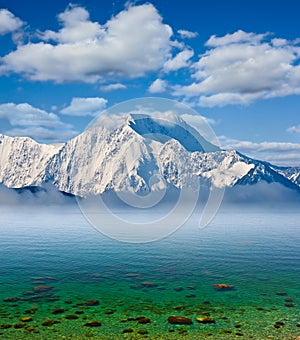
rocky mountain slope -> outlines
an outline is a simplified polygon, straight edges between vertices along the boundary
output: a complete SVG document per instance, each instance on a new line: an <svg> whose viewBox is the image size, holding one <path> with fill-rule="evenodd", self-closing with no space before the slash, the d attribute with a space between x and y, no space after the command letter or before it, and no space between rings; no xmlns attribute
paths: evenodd
<svg viewBox="0 0 300 340"><path fill-rule="evenodd" d="M140 193L146 193L150 190L158 190L173 186L179 188L188 185L190 176L197 176L219 188L230 187L237 185L253 185L261 181L276 182L300 192L300 168L278 167L268 163L252 159L236 151L225 151L208 142L193 129L180 119L180 124L166 122L153 119L145 115L128 115L122 118L114 127L96 124L64 144L56 145L40 144L29 138L18 137L14 138L0 135L0 183L9 188L20 188L41 186L45 183L51 183L60 191L74 195L85 196L89 194L100 194L111 190L116 191L130 191Z"/></svg>

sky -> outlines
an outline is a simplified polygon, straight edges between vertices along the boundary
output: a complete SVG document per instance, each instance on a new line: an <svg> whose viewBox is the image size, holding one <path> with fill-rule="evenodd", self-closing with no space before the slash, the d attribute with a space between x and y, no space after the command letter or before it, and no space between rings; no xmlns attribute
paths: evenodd
<svg viewBox="0 0 300 340"><path fill-rule="evenodd" d="M262 1L213 0L208 2L191 0L167 2L162 0L144 1L94 0L73 2L61 0L42 1L0 0L0 133L12 136L28 136L40 142L49 143L65 141L81 133L92 120L105 109L126 100L148 96L173 99L185 103L207 119L225 149L236 149L247 155L279 165L300 166L300 34L299 23L300 3L294 0Z"/></svg>

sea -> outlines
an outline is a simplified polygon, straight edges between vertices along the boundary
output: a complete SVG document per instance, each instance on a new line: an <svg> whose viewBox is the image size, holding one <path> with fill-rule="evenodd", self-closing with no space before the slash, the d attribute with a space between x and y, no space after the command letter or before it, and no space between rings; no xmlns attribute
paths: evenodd
<svg viewBox="0 0 300 340"><path fill-rule="evenodd" d="M172 234L152 242L134 243L120 241L103 234L89 223L76 205L62 206L1 206L0 214L0 339L99 339L103 340L128 339L252 339L261 340L270 339L295 340L300 334L300 211L295 208L265 208L258 206L222 207L210 224L199 229L198 216L193 216L182 226Z"/></svg>

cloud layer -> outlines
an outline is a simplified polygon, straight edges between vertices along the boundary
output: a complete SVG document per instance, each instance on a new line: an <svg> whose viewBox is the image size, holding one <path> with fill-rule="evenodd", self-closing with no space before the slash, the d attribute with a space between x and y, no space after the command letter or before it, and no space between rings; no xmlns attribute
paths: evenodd
<svg viewBox="0 0 300 340"><path fill-rule="evenodd" d="M167 87L167 81L159 79L156 79L150 86L148 89L149 92L153 94L162 93L166 91Z"/></svg>
<svg viewBox="0 0 300 340"><path fill-rule="evenodd" d="M18 46L16 50L3 57L0 63L0 73L15 72L33 80L48 81L48 80L60 83L74 81L92 83L106 79L125 78L130 78L144 76L147 72L156 71L161 68L170 55L172 30L168 25L163 24L162 18L152 4L147 4L139 6L130 6L102 25L97 22L92 22L86 9L71 4L63 13L59 14L58 19L62 27L59 31L48 30L44 32L39 32L40 41L36 43L30 43Z"/></svg>
<svg viewBox="0 0 300 340"><path fill-rule="evenodd" d="M23 26L23 22L13 14L9 11L6 9L0 9L0 35L2 35L13 32L19 29Z"/></svg>
<svg viewBox="0 0 300 340"><path fill-rule="evenodd" d="M284 165L299 166L300 162L300 144L295 143L283 142L265 142L257 143L250 141L245 141L230 139L222 135L219 139L223 148L237 150L244 154L257 159L265 160L274 164L279 165Z"/></svg>
<svg viewBox="0 0 300 340"><path fill-rule="evenodd" d="M98 114L106 107L107 101L106 99L98 97L88 98L80 98L77 97L73 98L70 105L60 111L61 114L75 116L95 116Z"/></svg>
<svg viewBox="0 0 300 340"><path fill-rule="evenodd" d="M204 54L200 56L199 60L192 65L192 77L196 80L188 86L176 86L174 94L178 96L189 97L198 97L199 105L211 107L216 106L223 106L229 104L247 104L256 100L277 97L285 96L293 94L300 94L300 48L297 43L281 39L270 39L268 34L262 34L248 33L240 31L220 37L213 36L207 41L206 45L208 48Z"/></svg>
<svg viewBox="0 0 300 340"><path fill-rule="evenodd" d="M36 108L27 103L16 104L14 103L8 103L4 104L0 104L0 119L7 120L12 127L12 129L6 131L5 134L12 136L28 136L38 140L61 141L74 137L78 132L73 130L73 125L63 123L56 114L47 112L38 108Z"/></svg>

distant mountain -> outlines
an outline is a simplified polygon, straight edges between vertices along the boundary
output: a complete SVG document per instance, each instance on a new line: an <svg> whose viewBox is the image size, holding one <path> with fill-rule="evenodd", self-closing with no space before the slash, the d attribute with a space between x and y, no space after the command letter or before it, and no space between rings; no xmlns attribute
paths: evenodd
<svg viewBox="0 0 300 340"><path fill-rule="evenodd" d="M178 117L178 124L152 118L146 115L127 115L113 128L95 124L78 136L63 144L52 145L40 144L29 138L19 137L14 138L0 135L0 184L10 188L18 189L32 187L40 187L47 183L52 183L58 190L68 194L83 196L90 194L99 194L111 191L130 191L138 193L146 193L150 190L159 190L170 187L181 188L188 185L189 176L199 176L201 180L210 183L219 188L241 185L254 185L259 182L264 181L269 183L277 182L300 193L300 168L290 167L278 167L266 162L250 158L236 151L224 151L207 141L195 130Z"/></svg>

